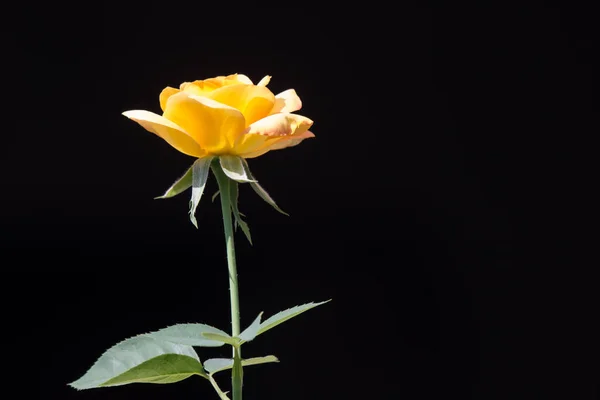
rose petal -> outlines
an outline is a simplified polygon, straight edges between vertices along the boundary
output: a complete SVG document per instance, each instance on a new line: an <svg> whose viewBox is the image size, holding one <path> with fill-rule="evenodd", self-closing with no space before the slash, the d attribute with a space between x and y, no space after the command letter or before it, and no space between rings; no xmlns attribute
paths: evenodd
<svg viewBox="0 0 600 400"><path fill-rule="evenodd" d="M246 84L250 85L254 85L251 79L247 76L243 74L233 74L226 77L226 79L234 82Z"/></svg>
<svg viewBox="0 0 600 400"><path fill-rule="evenodd" d="M214 78L210 78L203 80L193 82L205 91L210 92L214 90L224 86L228 84L233 84L237 80L231 80L231 78L228 82L226 77L221 76Z"/></svg>
<svg viewBox="0 0 600 400"><path fill-rule="evenodd" d="M185 154L196 157L203 157L206 153L194 139L181 127L164 117L148 111L142 110L131 110L121 113L126 117L138 123L144 128L162 138L177 150Z"/></svg>
<svg viewBox="0 0 600 400"><path fill-rule="evenodd" d="M206 96L211 92L222 87L231 85L242 84L252 85L252 81L245 75L241 74L233 74L226 76L219 76L202 80L196 80L192 82L185 82L180 85L180 90L186 91L192 94Z"/></svg>
<svg viewBox="0 0 600 400"><path fill-rule="evenodd" d="M233 154L239 155L245 158L245 154L254 152L261 149L267 147L267 142L273 139L268 136L264 135L256 134L245 134L240 138L239 143L234 146Z"/></svg>
<svg viewBox="0 0 600 400"><path fill-rule="evenodd" d="M180 92L180 90L172 87L166 87L166 88L162 90L159 96L159 98L160 106L163 112L166 108L166 104L169 97L175 94Z"/></svg>
<svg viewBox="0 0 600 400"><path fill-rule="evenodd" d="M245 158L249 158L249 155L259 152L263 154L268 151L281 140L288 140L294 138L300 138L305 139L304 135L313 123L313 121L306 117L294 114L276 114L265 118L250 125L245 134L235 146L233 152Z"/></svg>
<svg viewBox="0 0 600 400"><path fill-rule="evenodd" d="M267 86L269 83L271 79L271 76L267 75L261 79L257 85L258 86Z"/></svg>
<svg viewBox="0 0 600 400"><path fill-rule="evenodd" d="M305 139L316 137L311 131L306 131L298 135L294 135L290 137L285 137L270 146L270 150L277 150L298 145Z"/></svg>
<svg viewBox="0 0 600 400"><path fill-rule="evenodd" d="M294 89L289 89L280 93L275 96L275 103L270 113L272 114L279 113L289 113L297 111L301 109L302 103L300 98Z"/></svg>
<svg viewBox="0 0 600 400"><path fill-rule="evenodd" d="M247 153L242 156L245 158L254 158L273 150L279 150L284 148L291 147L295 146L301 143L304 139L315 137L313 133L309 131L306 131L298 136L271 138L267 139L265 145L261 148L255 151Z"/></svg>
<svg viewBox="0 0 600 400"><path fill-rule="evenodd" d="M257 134L271 136L287 136L300 134L306 131L312 126L313 122L311 119L297 114L285 113L277 113L264 118L252 124L248 127L247 134Z"/></svg>
<svg viewBox="0 0 600 400"><path fill-rule="evenodd" d="M209 94L209 98L237 109L242 112L246 120L247 126L267 116L272 109L275 101L275 97L271 91L265 87L241 84L236 84L222 87L213 91Z"/></svg>
<svg viewBox="0 0 600 400"><path fill-rule="evenodd" d="M205 97L193 95L183 92L171 96L168 100L164 116L182 127L205 150L211 154L223 154L229 152L235 143L244 132L245 124L244 117L241 112L234 108Z"/></svg>
<svg viewBox="0 0 600 400"><path fill-rule="evenodd" d="M185 82L180 85L180 90L185 92L189 94L203 96L207 95L209 92L209 90L204 90L203 87L202 81L196 81L194 82Z"/></svg>

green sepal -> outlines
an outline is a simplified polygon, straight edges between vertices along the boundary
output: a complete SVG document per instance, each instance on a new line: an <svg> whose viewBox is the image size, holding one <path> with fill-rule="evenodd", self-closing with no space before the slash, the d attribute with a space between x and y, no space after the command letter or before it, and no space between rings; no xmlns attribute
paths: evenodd
<svg viewBox="0 0 600 400"><path fill-rule="evenodd" d="M239 196L238 183L232 180L229 180L230 200L232 212L234 216L235 222L235 227L239 226L242 230L248 241L252 246L252 240L248 224L242 219L242 215L239 211L238 206L238 200Z"/></svg>
<svg viewBox="0 0 600 400"><path fill-rule="evenodd" d="M289 214L284 211L280 208L269 194L258 182L254 177L251 172L248 164L246 160L242 158L242 160L246 174L251 180L249 183L254 191L266 202L279 212L289 217Z"/></svg>
<svg viewBox="0 0 600 400"><path fill-rule="evenodd" d="M247 171L244 167L244 159L238 156L230 155L223 155L219 157L220 166L227 177L237 182L243 183L254 182L254 180L247 175Z"/></svg>
<svg viewBox="0 0 600 400"><path fill-rule="evenodd" d="M198 228L195 212L204 191L210 169L211 163L214 157L212 156L208 156L196 160L192 166L192 191L189 214L190 220L195 227Z"/></svg>
<svg viewBox="0 0 600 400"><path fill-rule="evenodd" d="M163 195L155 197L154 199L164 199L172 197L183 192L188 189L192 186L192 167L190 167L183 176L182 176L176 181L171 185Z"/></svg>

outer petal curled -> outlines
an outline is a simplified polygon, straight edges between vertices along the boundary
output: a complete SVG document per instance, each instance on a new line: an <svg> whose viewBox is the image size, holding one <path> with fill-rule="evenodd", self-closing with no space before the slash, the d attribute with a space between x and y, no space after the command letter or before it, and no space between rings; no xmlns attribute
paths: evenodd
<svg viewBox="0 0 600 400"><path fill-rule="evenodd" d="M285 137L269 139L264 147L260 149L253 152L247 153L242 156L245 158L254 158L262 155L270 151L275 150L279 150L284 148L296 146L306 139L316 137L311 131L306 131L300 135L296 135L289 137Z"/></svg>
<svg viewBox="0 0 600 400"><path fill-rule="evenodd" d="M275 103L272 110L271 109L271 114L280 113L289 113L297 111L301 109L302 103L300 98L294 89L289 89L280 93L275 96Z"/></svg>
<svg viewBox="0 0 600 400"><path fill-rule="evenodd" d="M166 87L166 88L162 90L159 96L160 106L163 112L164 112L166 108L166 104L169 97L180 92L180 90L172 87Z"/></svg>
<svg viewBox="0 0 600 400"><path fill-rule="evenodd" d="M257 83L257 86L266 86L270 83L271 77L272 76L266 75Z"/></svg>
<svg viewBox="0 0 600 400"><path fill-rule="evenodd" d="M282 138L274 144L270 146L269 150L277 150L298 145L305 139L316 137L311 131L306 131L301 134Z"/></svg>
<svg viewBox="0 0 600 400"><path fill-rule="evenodd" d="M181 92L172 96L168 99L164 117L174 122L181 127L207 152L211 154L227 154L244 131L245 123L244 117L241 112L234 108L205 97L192 95L185 92Z"/></svg>
<svg viewBox="0 0 600 400"><path fill-rule="evenodd" d="M172 147L185 154L195 157L203 157L206 153L196 141L180 126L164 117L148 111L142 110L132 110L123 112L124 116L138 123L144 128L162 138L169 143Z"/></svg>
<svg viewBox="0 0 600 400"><path fill-rule="evenodd" d="M311 127L314 122L310 119L300 115L288 113L280 113L271 115L252 124L248 127L247 134L257 134L274 137L295 135L303 133Z"/></svg>
<svg viewBox="0 0 600 400"><path fill-rule="evenodd" d="M307 130L312 126L313 121L306 117L300 115L284 113L269 116L250 125L238 144L234 148L233 152L245 158L251 158L263 154L272 149L288 147L293 143L289 140L296 139L300 139L296 144L303 139L315 136ZM290 142L286 145L278 144L282 141Z"/></svg>

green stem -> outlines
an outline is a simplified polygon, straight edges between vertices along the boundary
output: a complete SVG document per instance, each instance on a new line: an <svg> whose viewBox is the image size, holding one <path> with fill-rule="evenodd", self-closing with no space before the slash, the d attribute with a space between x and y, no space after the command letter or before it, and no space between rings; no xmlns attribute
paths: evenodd
<svg viewBox="0 0 600 400"><path fill-rule="evenodd" d="M232 335L234 337L240 335L240 318L239 297L238 280L235 253L234 237L232 217L230 189L231 181L224 173L217 160L212 169L216 177L219 187L226 245L229 277ZM241 352L239 346L235 346L233 350L232 387L233 400L242 400L242 385L243 373L241 361Z"/></svg>
<svg viewBox="0 0 600 400"><path fill-rule="evenodd" d="M217 393L220 399L223 400L230 400L228 396L222 391L215 380L212 375L208 375L208 379Z"/></svg>

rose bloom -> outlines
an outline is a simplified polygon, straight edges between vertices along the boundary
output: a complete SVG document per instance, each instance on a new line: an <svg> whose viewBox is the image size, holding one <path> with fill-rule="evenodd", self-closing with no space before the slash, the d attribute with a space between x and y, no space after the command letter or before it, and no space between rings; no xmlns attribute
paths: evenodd
<svg viewBox="0 0 600 400"><path fill-rule="evenodd" d="M306 138L314 137L313 133L308 130L314 122L309 118L292 113L301 109L302 103L294 89L289 89L275 95L267 88L271 76L266 76L256 85L242 73L182 83L179 88L167 87L161 92L159 98L162 115L144 110L130 110L122 114L135 121L147 130L159 136L180 152L198 158L209 156L234 155L244 158L253 158L271 151L297 145Z"/></svg>

